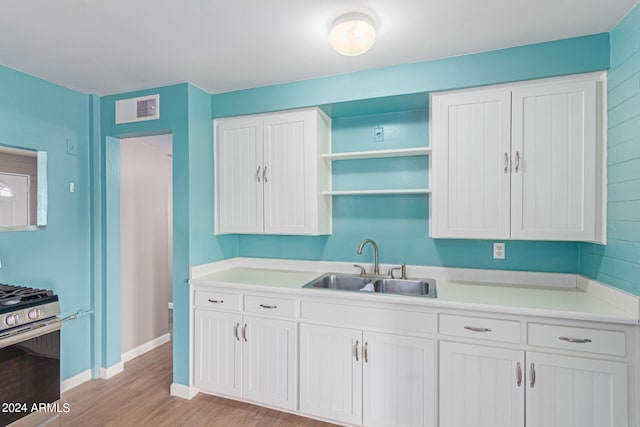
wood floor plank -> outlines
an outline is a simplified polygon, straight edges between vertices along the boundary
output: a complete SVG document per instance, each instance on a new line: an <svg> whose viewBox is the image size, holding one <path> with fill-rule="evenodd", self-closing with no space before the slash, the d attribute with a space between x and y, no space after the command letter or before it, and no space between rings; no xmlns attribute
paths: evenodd
<svg viewBox="0 0 640 427"><path fill-rule="evenodd" d="M61 398L61 402L70 404L70 412L61 414L60 423L61 427L138 427L142 426L175 427L179 426L200 427L233 427L238 426L245 427L328 427L333 425L322 422L245 403L200 393L190 401L169 395L169 391L172 380L172 343L169 342L125 364L124 372L108 380L98 379L87 382L64 393Z"/></svg>

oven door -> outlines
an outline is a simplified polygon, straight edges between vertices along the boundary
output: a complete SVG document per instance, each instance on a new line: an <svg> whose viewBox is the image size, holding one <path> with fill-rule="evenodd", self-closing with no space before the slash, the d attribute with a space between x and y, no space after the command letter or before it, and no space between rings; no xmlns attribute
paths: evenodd
<svg viewBox="0 0 640 427"><path fill-rule="evenodd" d="M39 404L56 402L60 397L60 332L61 324L60 320L56 319L50 322L43 323L38 326L0 339L0 368L2 384L0 388L0 426L8 424L30 414L34 409L38 412Z"/></svg>

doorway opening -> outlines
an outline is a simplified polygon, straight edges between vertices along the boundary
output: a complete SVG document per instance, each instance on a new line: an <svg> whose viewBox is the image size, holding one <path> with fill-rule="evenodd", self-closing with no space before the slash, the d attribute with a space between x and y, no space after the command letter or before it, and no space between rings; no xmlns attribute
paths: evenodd
<svg viewBox="0 0 640 427"><path fill-rule="evenodd" d="M126 362L170 340L171 334L173 279L172 134L127 138L120 139L120 221L121 263L121 342L122 362Z"/></svg>

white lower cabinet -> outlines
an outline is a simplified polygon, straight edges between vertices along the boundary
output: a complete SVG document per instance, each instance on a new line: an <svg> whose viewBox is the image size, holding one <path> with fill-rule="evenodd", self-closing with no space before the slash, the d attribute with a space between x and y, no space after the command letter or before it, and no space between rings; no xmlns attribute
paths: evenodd
<svg viewBox="0 0 640 427"><path fill-rule="evenodd" d="M240 340L235 338L235 333L238 329L241 321L241 314L195 309L194 320L195 347L194 368L194 385L203 390L217 392L236 397L241 397L241 360L240 355L241 349Z"/></svg>
<svg viewBox="0 0 640 427"><path fill-rule="evenodd" d="M440 427L508 427L628 427L627 394L627 366L623 363L499 348L479 345L446 342L440 342L440 371Z"/></svg>
<svg viewBox="0 0 640 427"><path fill-rule="evenodd" d="M346 423L370 426L435 426L434 411L434 353L432 340L335 327L314 325L301 323L300 328L300 410L309 414Z"/></svg>
<svg viewBox="0 0 640 427"><path fill-rule="evenodd" d="M223 312L195 309L195 356L194 385L204 391L224 394L287 409L296 409L296 359L297 341L296 322Z"/></svg>
<svg viewBox="0 0 640 427"><path fill-rule="evenodd" d="M526 403L526 427L628 427L627 365L623 363L539 353L527 352L526 355L529 374L527 378ZM533 379L531 369L535 369Z"/></svg>

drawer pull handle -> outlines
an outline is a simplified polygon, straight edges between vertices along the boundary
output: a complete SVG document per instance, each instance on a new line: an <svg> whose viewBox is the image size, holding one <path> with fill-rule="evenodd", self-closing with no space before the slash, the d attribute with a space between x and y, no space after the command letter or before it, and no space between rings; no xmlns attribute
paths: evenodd
<svg viewBox="0 0 640 427"><path fill-rule="evenodd" d="M266 309L275 309L278 307L275 305L268 305L260 304L259 306Z"/></svg>
<svg viewBox="0 0 640 427"><path fill-rule="evenodd" d="M581 344L593 342L592 341L591 339L583 339L577 338L565 337L561 336L560 338L559 336L559 340L565 341L571 343L579 343Z"/></svg>
<svg viewBox="0 0 640 427"><path fill-rule="evenodd" d="M234 327L234 334L237 341L241 340L240 339L239 336L238 331L240 324L238 323L236 323Z"/></svg>
<svg viewBox="0 0 640 427"><path fill-rule="evenodd" d="M464 329L469 330L475 332L490 332L493 330L489 328L476 327L468 326L464 326Z"/></svg>
<svg viewBox="0 0 640 427"><path fill-rule="evenodd" d="M207 300L211 303L217 304L218 303L224 303L224 301L222 300L218 300L209 299Z"/></svg>
<svg viewBox="0 0 640 427"><path fill-rule="evenodd" d="M359 341L356 341L355 346L355 356L356 362L359 362Z"/></svg>
<svg viewBox="0 0 640 427"><path fill-rule="evenodd" d="M247 324L244 324L243 328L242 329L242 337L245 342L247 342L247 336L246 334Z"/></svg>
<svg viewBox="0 0 640 427"><path fill-rule="evenodd" d="M518 361L516 369L517 385L519 387L521 386L523 377L522 374L522 369L520 361L519 363Z"/></svg>

